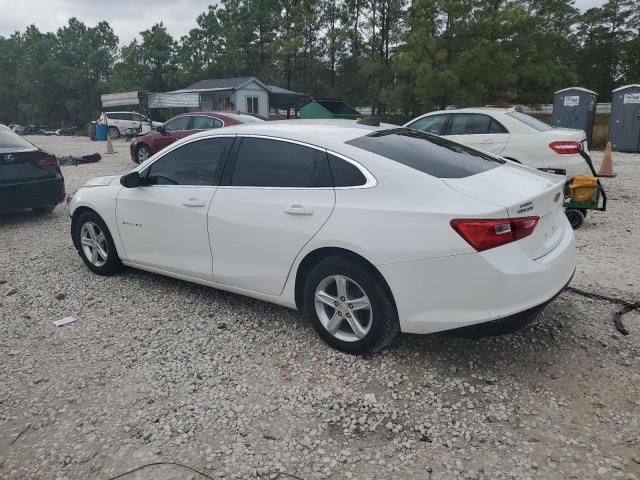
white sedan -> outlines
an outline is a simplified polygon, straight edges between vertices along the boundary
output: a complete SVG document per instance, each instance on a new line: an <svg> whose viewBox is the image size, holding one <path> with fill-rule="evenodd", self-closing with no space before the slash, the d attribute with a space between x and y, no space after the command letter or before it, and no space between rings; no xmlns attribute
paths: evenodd
<svg viewBox="0 0 640 480"><path fill-rule="evenodd" d="M445 137L453 141L501 156L529 166L533 168L547 168L565 170L568 178L580 175L590 174L584 159L579 153L582 149L588 153L586 132L579 130L556 128L514 109L505 109L486 107L431 112L416 118L405 124L406 127Z"/></svg>
<svg viewBox="0 0 640 480"><path fill-rule="evenodd" d="M562 209L563 178L508 162L432 135L401 127L359 125L352 121L322 122L294 121L246 125L204 132L185 138L148 159L127 175L95 178L77 191L69 201L73 242L88 268L101 275L113 274L125 265L253 297L304 311L321 337L333 347L351 353L371 352L386 347L398 331L420 334L483 324L483 332L509 331L532 319L570 281L575 269L574 234Z"/></svg>

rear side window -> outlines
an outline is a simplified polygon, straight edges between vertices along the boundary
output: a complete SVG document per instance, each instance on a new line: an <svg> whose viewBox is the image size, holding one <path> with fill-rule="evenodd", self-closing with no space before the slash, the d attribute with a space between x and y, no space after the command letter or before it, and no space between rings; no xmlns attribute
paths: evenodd
<svg viewBox="0 0 640 480"><path fill-rule="evenodd" d="M232 186L291 188L309 188L328 187L332 186L327 157L324 152L298 144L282 141L258 138L243 138L237 152L235 167L230 182Z"/></svg>
<svg viewBox="0 0 640 480"><path fill-rule="evenodd" d="M190 128L193 129L205 130L207 129L220 128L223 126L222 122L218 119L211 117L201 116L193 117L192 124Z"/></svg>
<svg viewBox="0 0 640 480"><path fill-rule="evenodd" d="M450 115L448 114L438 114L424 117L407 126L413 129L418 130L436 135L442 134L443 129Z"/></svg>
<svg viewBox="0 0 640 480"><path fill-rule="evenodd" d="M346 142L351 145L384 157L438 178L462 178L486 171L505 163L505 161L488 155L440 137L405 128L398 128L377 132Z"/></svg>
<svg viewBox="0 0 640 480"><path fill-rule="evenodd" d="M4 128L0 128L0 150L23 149L35 149L34 145L24 139L10 130Z"/></svg>
<svg viewBox="0 0 640 480"><path fill-rule="evenodd" d="M488 115L480 114L454 114L449 131L449 135L462 135L507 133L506 129L500 124Z"/></svg>
<svg viewBox="0 0 640 480"><path fill-rule="evenodd" d="M336 187L351 187L366 185L366 179L362 172L354 165L336 156L329 154L329 163L334 185Z"/></svg>
<svg viewBox="0 0 640 480"><path fill-rule="evenodd" d="M233 137L221 137L200 140L188 143L169 152L150 166L147 172L147 180L150 185L180 185L203 186L217 185L229 150L233 142Z"/></svg>

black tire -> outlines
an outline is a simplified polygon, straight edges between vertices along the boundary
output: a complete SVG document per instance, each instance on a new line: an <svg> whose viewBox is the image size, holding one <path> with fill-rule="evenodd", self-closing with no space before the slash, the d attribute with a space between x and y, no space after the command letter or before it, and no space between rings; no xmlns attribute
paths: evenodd
<svg viewBox="0 0 640 480"><path fill-rule="evenodd" d="M144 144L140 144L136 149L136 161L139 165L140 164L151 156L152 154L148 146ZM146 151L146 158L142 158L145 154Z"/></svg>
<svg viewBox="0 0 640 480"><path fill-rule="evenodd" d="M322 260L312 267L305 280L304 293L304 309L314 328L320 337L331 346L341 351L352 354L358 354L373 353L381 350L391 343L399 330L399 324L397 312L392 299L377 275L366 266L341 255L333 255ZM371 312L370 327L367 334L359 340L353 341L345 341L337 338L326 329L320 320L316 311L315 298L316 290L323 280L333 275L341 275L356 283L369 299Z"/></svg>
<svg viewBox="0 0 640 480"><path fill-rule="evenodd" d="M36 207L32 209L32 213L40 215L45 214L52 213L55 208L55 205L51 206L43 207Z"/></svg>
<svg viewBox="0 0 640 480"><path fill-rule="evenodd" d="M581 211L576 209L571 208L566 210L565 213L568 219L570 224L574 230L578 229L584 224L585 217Z"/></svg>
<svg viewBox="0 0 640 480"><path fill-rule="evenodd" d="M113 126L112 126L108 128L108 134L111 139L117 139L121 137L120 131L117 127Z"/></svg>
<svg viewBox="0 0 640 480"><path fill-rule="evenodd" d="M92 211L88 211L81 214L76 223L73 234L73 241L79 254L88 268L97 274L107 276L114 274L121 270L123 266L120 260L112 237L107 226L98 214ZM82 226L89 222L97 225L104 234L106 246L107 257L104 265L94 265L85 253L81 245L81 236Z"/></svg>
<svg viewBox="0 0 640 480"><path fill-rule="evenodd" d="M588 210L586 209L579 209L579 210L582 214L585 219L586 219L588 214Z"/></svg>

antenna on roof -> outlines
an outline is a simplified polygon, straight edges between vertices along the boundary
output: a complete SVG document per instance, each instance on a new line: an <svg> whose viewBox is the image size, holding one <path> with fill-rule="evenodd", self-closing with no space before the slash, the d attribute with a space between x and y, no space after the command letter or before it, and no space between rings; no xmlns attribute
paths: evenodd
<svg viewBox="0 0 640 480"><path fill-rule="evenodd" d="M380 126L380 121L381 121L380 117L374 116L369 116L367 117L362 118L356 122L359 123L357 124L372 126Z"/></svg>

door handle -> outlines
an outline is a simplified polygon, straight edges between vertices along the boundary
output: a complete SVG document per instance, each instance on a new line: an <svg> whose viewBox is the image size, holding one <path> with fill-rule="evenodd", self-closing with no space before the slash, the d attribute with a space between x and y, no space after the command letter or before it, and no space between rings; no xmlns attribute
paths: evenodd
<svg viewBox="0 0 640 480"><path fill-rule="evenodd" d="M293 215L312 215L314 210L305 208L303 205L296 204L291 206L284 211L285 213Z"/></svg>
<svg viewBox="0 0 640 480"><path fill-rule="evenodd" d="M200 201L196 198L191 198L187 201L181 204L184 206L193 208L194 207L204 207L205 203Z"/></svg>

